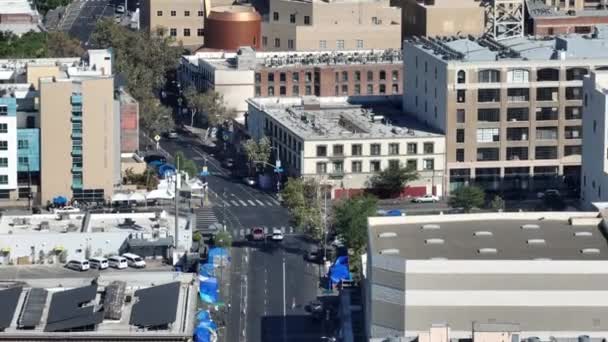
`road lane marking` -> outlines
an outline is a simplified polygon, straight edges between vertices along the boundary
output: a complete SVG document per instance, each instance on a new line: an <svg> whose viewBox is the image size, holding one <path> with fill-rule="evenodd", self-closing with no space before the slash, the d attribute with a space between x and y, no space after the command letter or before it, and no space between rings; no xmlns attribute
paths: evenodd
<svg viewBox="0 0 608 342"><path fill-rule="evenodd" d="M255 201L261 205L262 206L266 205L261 201L256 199Z"/></svg>
<svg viewBox="0 0 608 342"><path fill-rule="evenodd" d="M250 205L255 206L256 204L251 200L247 200L247 201Z"/></svg>
<svg viewBox="0 0 608 342"><path fill-rule="evenodd" d="M234 200L229 201L235 206L239 206L239 204Z"/></svg>
<svg viewBox="0 0 608 342"><path fill-rule="evenodd" d="M268 201L265 203L269 206L273 206L274 204L272 202Z"/></svg>
<svg viewBox="0 0 608 342"><path fill-rule="evenodd" d="M241 200L237 200L241 203L242 206L247 206L247 203Z"/></svg>
<svg viewBox="0 0 608 342"><path fill-rule="evenodd" d="M281 203L276 200L272 199L271 201L276 205L281 205L279 204Z"/></svg>

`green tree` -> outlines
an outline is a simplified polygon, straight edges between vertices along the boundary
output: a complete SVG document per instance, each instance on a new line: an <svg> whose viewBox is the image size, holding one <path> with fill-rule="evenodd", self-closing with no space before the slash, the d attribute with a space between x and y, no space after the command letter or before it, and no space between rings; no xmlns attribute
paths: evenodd
<svg viewBox="0 0 608 342"><path fill-rule="evenodd" d="M478 208L484 205L485 197L484 191L480 188L476 186L463 186L451 192L450 197L448 202L451 207L458 208L462 208L464 212L469 212L473 208Z"/></svg>
<svg viewBox="0 0 608 342"><path fill-rule="evenodd" d="M66 6L71 3L71 0L34 0L34 4L37 10L43 14L45 14L50 10L54 9L61 6Z"/></svg>
<svg viewBox="0 0 608 342"><path fill-rule="evenodd" d="M271 153L271 145L270 141L267 137L263 137L258 141L251 139L247 140L242 143L245 153L247 157L250 169L250 173L253 174L258 165L262 165L268 161L270 157Z"/></svg>
<svg viewBox="0 0 608 342"><path fill-rule="evenodd" d="M389 167L375 174L370 178L369 183L370 187L381 197L394 197L400 194L403 188L407 183L420 178L417 172L414 168L406 167L401 165L398 167Z"/></svg>
<svg viewBox="0 0 608 342"><path fill-rule="evenodd" d="M186 172L190 177L194 177L199 174L198 173L198 169L197 165L193 160L189 159L185 156L183 152L179 151L175 154L175 160L176 166L179 165L180 170Z"/></svg>
<svg viewBox="0 0 608 342"><path fill-rule="evenodd" d="M505 202L500 196L496 195L493 199L490 204L490 206L493 210L500 211L504 210L505 208Z"/></svg>
<svg viewBox="0 0 608 342"><path fill-rule="evenodd" d="M35 32L31 31L20 36L18 36L8 31L4 32L0 31L0 58L43 58L47 56L47 38L46 33L40 32Z"/></svg>
<svg viewBox="0 0 608 342"><path fill-rule="evenodd" d="M140 124L149 132L153 135L165 133L172 130L174 127L174 123L172 119L172 112L170 108L163 105L156 98L147 98L140 102Z"/></svg>
<svg viewBox="0 0 608 342"><path fill-rule="evenodd" d="M223 231L216 233L213 239L214 242L214 246L226 248L231 247L232 243L232 238L231 236L228 232L224 231Z"/></svg>
<svg viewBox="0 0 608 342"><path fill-rule="evenodd" d="M324 208L322 204L324 197L323 191L328 191L314 179L290 178L281 193L283 200L291 215L293 221L296 226L310 235L313 239L321 239L322 233L324 222Z"/></svg>
<svg viewBox="0 0 608 342"><path fill-rule="evenodd" d="M224 100L223 95L213 90L209 90L205 92L199 92L193 87L188 87L184 92L184 96L188 107L192 112L192 125L196 123L200 126L216 126L230 120L235 119L236 113L233 109L227 108Z"/></svg>
<svg viewBox="0 0 608 342"><path fill-rule="evenodd" d="M360 270L359 263L360 257L365 251L367 240L367 218L370 216L375 216L377 211L377 198L370 196L356 196L336 203L333 207L333 226L336 232L345 243L352 253L351 264L356 270Z"/></svg>
<svg viewBox="0 0 608 342"><path fill-rule="evenodd" d="M47 36L47 57L80 57L84 54L84 50L81 46L79 41L70 37L64 32L49 32Z"/></svg>

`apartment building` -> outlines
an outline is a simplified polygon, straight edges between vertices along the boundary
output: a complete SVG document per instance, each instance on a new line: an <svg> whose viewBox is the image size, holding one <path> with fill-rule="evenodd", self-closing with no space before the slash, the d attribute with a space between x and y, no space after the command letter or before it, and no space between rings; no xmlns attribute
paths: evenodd
<svg viewBox="0 0 608 342"><path fill-rule="evenodd" d="M402 58L400 50L362 50L358 51L344 50L331 53L326 51L294 52L256 52L247 47L239 49L238 53L228 52L200 52L195 55L182 57L178 74L181 82L185 85L194 85L200 91L213 89L223 95L228 107L234 108L241 114L246 112L248 108L246 100L251 97L343 96L398 95L402 93ZM241 121L245 120L244 116L240 116Z"/></svg>
<svg viewBox="0 0 608 342"><path fill-rule="evenodd" d="M376 49L401 48L400 32L401 22L400 8L390 7L390 0L335 1L315 0L269 0L269 11L262 21L262 49L268 51L280 51Z"/></svg>
<svg viewBox="0 0 608 342"><path fill-rule="evenodd" d="M402 191L403 196L419 196L427 194L443 195L444 138L419 122L400 115L400 110L384 98L373 97L354 99L342 97L269 97L247 99L249 105L248 132L256 140L264 136L269 137L276 152L275 157L280 160L287 176L314 178L332 186L332 197L345 197L362 192L368 185L369 178L377 172L391 167L408 166L417 170L420 175L419 179L408 184Z"/></svg>
<svg viewBox="0 0 608 342"><path fill-rule="evenodd" d="M205 10L204 1L198 0L142 0L140 12L140 27L152 34L170 35L175 40L176 44L180 42L185 46L198 48L202 46L204 41L204 22Z"/></svg>
<svg viewBox="0 0 608 342"><path fill-rule="evenodd" d="M584 207L588 209L592 207L594 202L608 202L608 197L607 193L608 185L608 71L594 71L589 76L584 78L583 85L584 102L583 105L583 128L582 161L581 201Z"/></svg>
<svg viewBox="0 0 608 342"><path fill-rule="evenodd" d="M541 36L548 35L555 35L571 33L592 33L594 28L598 25L604 24L608 24L608 3L604 0L526 0L526 5L528 16L528 33Z"/></svg>
<svg viewBox="0 0 608 342"><path fill-rule="evenodd" d="M471 34L476 36L484 33L486 28L486 20L485 7L484 3L478 0L403 0L399 2L402 9L402 39L414 36L446 36L456 34L460 34L464 35Z"/></svg>
<svg viewBox="0 0 608 342"><path fill-rule="evenodd" d="M403 105L406 111L446 133L449 190L472 181L489 189L510 189L515 191L559 187L578 188L580 177L582 131L583 77L591 71L606 68L608 64L608 30L601 28L592 37L579 35L537 39L533 37L505 39L498 42L489 38L420 38L405 42L404 50L404 68L409 72L405 75Z"/></svg>

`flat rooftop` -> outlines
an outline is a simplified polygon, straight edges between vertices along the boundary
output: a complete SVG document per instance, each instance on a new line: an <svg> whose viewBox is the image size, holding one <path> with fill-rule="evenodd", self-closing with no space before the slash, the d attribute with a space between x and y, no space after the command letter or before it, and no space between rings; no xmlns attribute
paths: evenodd
<svg viewBox="0 0 608 342"><path fill-rule="evenodd" d="M595 81L596 89L603 92L604 94L608 95L608 71L607 71L597 70L599 71L594 71L595 77Z"/></svg>
<svg viewBox="0 0 608 342"><path fill-rule="evenodd" d="M321 51L285 52L254 52L253 58L256 60L251 64L257 67L278 68L282 67L305 66L314 66L362 64L371 64L386 63L395 64L402 63L402 54L401 50L386 49L388 50L355 50ZM217 52L199 52L194 55L184 56L182 57L195 66L199 65L199 60L203 60L218 69L223 70L237 69L237 52L215 51Z"/></svg>
<svg viewBox="0 0 608 342"><path fill-rule="evenodd" d="M23 14L38 15L38 11L34 10L32 6L28 0L0 0L0 14Z"/></svg>
<svg viewBox="0 0 608 342"><path fill-rule="evenodd" d="M597 212L524 212L520 213L496 213L393 217L374 217L369 219L369 232L370 246L374 254L392 255L414 260L425 259L480 260L527 260L544 259L567 260L608 260L608 244L600 225L601 219Z"/></svg>
<svg viewBox="0 0 608 342"><path fill-rule="evenodd" d="M532 36L518 37L496 41L489 37L475 37L471 36L465 37L454 36L448 37L414 37L408 41L438 59L449 61L456 61L469 63L505 61L542 61L563 59L567 60L608 59L608 26L599 24L594 34L572 34L555 37L548 37L536 38Z"/></svg>
<svg viewBox="0 0 608 342"><path fill-rule="evenodd" d="M359 104L348 102L346 97L293 97L281 98L272 97L268 98L255 98L247 100L249 104L261 110L290 130L296 135L305 140L373 139L400 139L430 137L439 137L443 136L411 117L403 115L400 109L396 107L390 102L363 103Z"/></svg>
<svg viewBox="0 0 608 342"><path fill-rule="evenodd" d="M98 337L108 335L137 337L141 340L143 335L150 334L150 338L164 336L173 337L165 340L172 341L177 337L191 338L196 307L197 290L193 282L193 274L173 272L134 272L127 270L123 272L99 273L96 286L90 287L93 280L92 276L56 279L37 279L15 282L5 281L0 284L0 298L7 288L21 287L11 323L0 335L0 340L14 336L22 339L29 336L33 338L42 336L51 337L56 334L55 338L68 335L72 338L82 337L85 341L89 336ZM116 281L121 281L125 283L124 291L115 292L116 299L101 312L101 317L94 314L104 305L104 294L107 298L108 285ZM30 321L34 329L22 329L21 311L37 312ZM73 301L69 298L53 298L57 294L73 290L74 297L79 297L85 304L78 309L78 300ZM64 328L77 330L78 326L95 320L94 329L70 332L58 332ZM44 290L37 303L26 303L29 294L33 289ZM53 316L64 316L70 318L53 323L58 331L46 331ZM160 324L152 330L143 325ZM111 311L121 317L109 316L106 311ZM86 288L93 292L84 293ZM7 312L11 307L3 307ZM149 312L141 312L144 307ZM131 301L125 299L132 296Z"/></svg>
<svg viewBox="0 0 608 342"><path fill-rule="evenodd" d="M546 4L544 0L526 0L526 6L529 14L533 19L546 18L565 18L588 17L593 17L608 16L608 9L603 8L587 8L576 10L573 9L567 10L550 6Z"/></svg>

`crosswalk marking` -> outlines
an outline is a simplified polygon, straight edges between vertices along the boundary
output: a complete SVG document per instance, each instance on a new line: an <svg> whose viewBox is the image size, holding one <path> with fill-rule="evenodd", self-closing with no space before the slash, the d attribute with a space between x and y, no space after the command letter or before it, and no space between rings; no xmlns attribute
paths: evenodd
<svg viewBox="0 0 608 342"><path fill-rule="evenodd" d="M229 201L235 206L239 206L239 204L234 200Z"/></svg>
<svg viewBox="0 0 608 342"><path fill-rule="evenodd" d="M246 201L250 204L250 205L255 206L255 203L251 200Z"/></svg>
<svg viewBox="0 0 608 342"><path fill-rule="evenodd" d="M239 204L240 202L243 206L247 206L247 203L241 200L239 200Z"/></svg>
<svg viewBox="0 0 608 342"><path fill-rule="evenodd" d="M264 206L264 203L261 201L256 199L255 201L262 206Z"/></svg>
<svg viewBox="0 0 608 342"><path fill-rule="evenodd" d="M268 201L265 203L269 206L273 206L274 204L272 202Z"/></svg>

